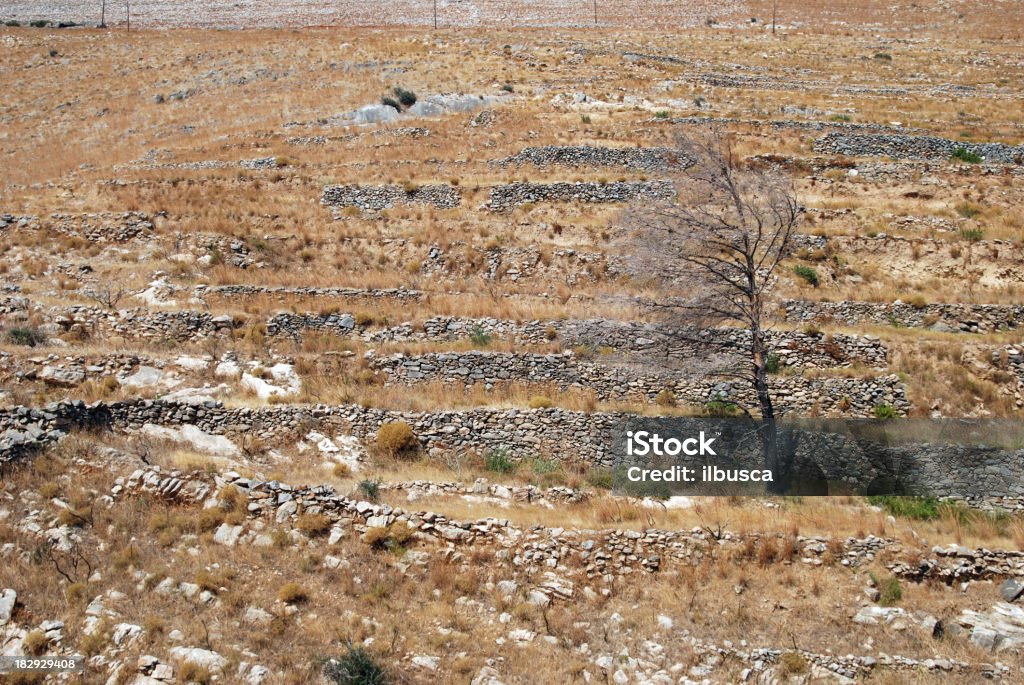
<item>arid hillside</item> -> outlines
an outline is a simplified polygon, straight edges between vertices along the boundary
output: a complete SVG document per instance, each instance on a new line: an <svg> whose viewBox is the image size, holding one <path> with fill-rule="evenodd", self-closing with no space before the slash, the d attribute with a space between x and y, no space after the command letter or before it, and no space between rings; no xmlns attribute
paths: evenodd
<svg viewBox="0 0 1024 685"><path fill-rule="evenodd" d="M708 357L657 304L681 296L634 267L635 226L647 209L682 199L687 170L680 141L716 131L731 142L737 170L780 180L800 203L799 236L777 270L767 309L768 383L784 416L865 419L1019 419L1024 408L1024 61L1019 3L778 3L778 31L769 29L772 3L640 3L612 8L593 4L439 2L440 30L425 3L370 4L138 2L127 32L122 7L107 6L109 30L55 25L98 21L75 3L13 1L0 8L0 44L0 634L0 655L84 655L81 680L4 673L10 682L163 683L855 683L1022 681L1022 497L630 497L611 491L610 427L625 416L723 417L751 400L751 388L704 373ZM702 332L722 344L718 365L748 365L739 321ZM1015 451L1009 461L957 477L1018 487ZM854 491L837 475L832 493Z"/></svg>

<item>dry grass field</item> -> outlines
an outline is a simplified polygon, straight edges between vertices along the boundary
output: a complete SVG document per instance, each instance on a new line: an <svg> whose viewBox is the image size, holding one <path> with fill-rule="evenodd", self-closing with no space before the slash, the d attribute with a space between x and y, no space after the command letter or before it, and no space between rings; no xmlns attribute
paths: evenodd
<svg viewBox="0 0 1024 685"><path fill-rule="evenodd" d="M533 452L445 448L452 436L501 434L541 446L572 415L709 415L715 402L641 385L620 391L593 380L606 372L650 376L672 366L657 349L659 285L627 270L631 219L648 200L587 202L581 193L678 179L678 169L649 164L503 162L531 147L574 146L642 152L712 128L729 135L742 168L782 174L805 210L800 246L782 262L769 311L775 339L799 341L772 369L773 383L801 388L794 414L1019 420L1024 405L1024 117L1024 13L1019 2L639 2L610 6L582 3L438 2L438 31L429 4L148 2L133 3L130 33L121 7L107 6L108 30L97 29L98 4L20 0L0 8L0 378L0 655L85 655L80 676L0 673L1 682L164 683L842 683L1023 682L1024 612L1003 582L1024 575L1024 520L1012 504L993 509L922 499L694 497L657 502L611 494L609 471L587 462L585 437ZM52 415L76 399L98 408L181 402L173 426L111 417L108 425L76 426L49 443ZM340 425L325 408L414 413L408 439ZM396 377L392 361L442 365L445 357L498 359L499 373ZM515 183L571 184L568 201L529 197L506 209L491 203L494 187ZM393 187L397 199L382 208L324 203L325 186ZM869 136L881 151L845 152L823 146L828 136ZM600 320L625 332L600 341L573 332L579 320ZM204 412L272 418L204 431ZM904 136L942 138L941 153L914 154ZM593 374L568 383L538 371L544 364ZM459 196L457 206L423 202L435 185ZM863 388L834 403L821 388ZM907 407L875 392L891 380ZM516 364L529 353L545 360L530 374ZM47 443L24 455L22 434ZM482 411L507 412L485 427Z"/></svg>

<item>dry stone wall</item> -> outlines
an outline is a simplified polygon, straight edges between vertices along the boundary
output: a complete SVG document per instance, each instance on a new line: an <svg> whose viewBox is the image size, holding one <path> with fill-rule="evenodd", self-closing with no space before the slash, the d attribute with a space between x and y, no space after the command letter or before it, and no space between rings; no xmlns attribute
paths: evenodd
<svg viewBox="0 0 1024 685"><path fill-rule="evenodd" d="M428 354L409 357L398 355L374 361L374 367L386 373L390 382L408 384L436 380L468 386L478 383L490 387L500 383L519 382L556 384L560 390L575 389L593 390L599 400L639 399L653 403L660 392L670 391L680 404L701 405L714 401L734 402L743 406L756 406L756 398L748 384L689 374L657 372L641 366L611 365L578 359L570 352L559 354L518 354L474 351ZM872 416L876 405L890 405L898 414L905 414L910 408L904 388L898 377L890 375L872 379L836 378L808 378L800 376L774 376L769 380L779 408L785 412L856 416Z"/></svg>
<svg viewBox="0 0 1024 685"><path fill-rule="evenodd" d="M267 286L244 284L235 284L231 285L199 285L193 289L198 298L211 295L225 297L240 297L264 295L279 296L316 297L332 297L356 299L369 299L388 298L406 301L419 300L422 296L421 291L402 288L374 289L338 287L305 287Z"/></svg>
<svg viewBox="0 0 1024 685"><path fill-rule="evenodd" d="M929 136L913 136L892 134L862 135L832 133L824 136L814 143L814 150L819 153L836 154L856 157L865 156L885 156L897 159L948 159L959 149L981 156L986 163L1024 164L1024 146L1014 146L998 143L972 143Z"/></svg>
<svg viewBox="0 0 1024 685"><path fill-rule="evenodd" d="M598 167L620 167L642 171L656 171L686 166L686 160L682 159L677 151L665 147L643 148L639 147L625 148L586 146L545 146L543 147L527 147L514 156L494 161L493 165L501 168L529 164L537 166Z"/></svg>
<svg viewBox="0 0 1024 685"><path fill-rule="evenodd" d="M926 327L936 331L978 333L1017 328L1024 319L1024 305L937 303L918 305L906 303L898 300L892 303L856 302L849 301L835 302L817 302L788 300L783 303L786 320L791 322L824 323L836 323L844 325L858 325L869 324L919 328Z"/></svg>
<svg viewBox="0 0 1024 685"><path fill-rule="evenodd" d="M407 188L399 185L365 186L348 184L324 186L321 204L334 207L355 207L365 211L378 211L390 208L400 204L428 204L443 209L457 208L461 203L461 193L455 188L448 185L429 185Z"/></svg>
<svg viewBox="0 0 1024 685"><path fill-rule="evenodd" d="M641 199L664 200L675 197L676 189L674 184L666 179L656 181L629 181L604 183L594 182L579 182L537 183L523 182L493 186L490 191L489 206L491 210L501 212L510 210L519 205L530 203L563 202L596 203L626 203Z"/></svg>
<svg viewBox="0 0 1024 685"><path fill-rule="evenodd" d="M355 336L372 343L418 341L447 342L483 335L510 340L522 345L535 345L557 341L565 347L611 348L618 352L644 354L653 358L692 359L705 356L707 349L701 338L720 345L742 348L750 333L742 329L685 330L654 323L605 320L601 319L536 321L520 323L490 318L472 319L434 316L417 329L408 324L376 330L358 328L351 314L322 315L281 313L271 318L267 325L268 335L286 335L299 338L305 330L328 332L343 336ZM888 350L875 336L832 335L828 336L797 331L769 332L769 342L782 365L828 368L862 365L878 368L887 366Z"/></svg>
<svg viewBox="0 0 1024 685"><path fill-rule="evenodd" d="M314 429L345 432L369 441L384 422L403 421L409 424L428 453L504 451L513 459L538 456L601 466L612 466L614 431L636 415L621 413L584 413L555 409L526 410L485 408L434 413L393 411L352 405L282 406L229 408L211 400L198 405L141 400L86 405L78 401L52 404L40 410L23 407L0 410L0 460L7 461L38 445L61 438L66 431L81 428L136 430L147 424L166 426L191 425L205 432L243 439L298 437ZM827 481L841 488L864 490L879 480L898 482L908 494L925 492L965 497L998 495L1024 497L1024 483L1019 470L1024 450L1009 451L952 444L867 444L840 433L802 434L797 445L796 466L801 469L813 462ZM734 458L738 467L761 468L756 445ZM677 419L681 422L693 421L692 432L708 428L700 419Z"/></svg>

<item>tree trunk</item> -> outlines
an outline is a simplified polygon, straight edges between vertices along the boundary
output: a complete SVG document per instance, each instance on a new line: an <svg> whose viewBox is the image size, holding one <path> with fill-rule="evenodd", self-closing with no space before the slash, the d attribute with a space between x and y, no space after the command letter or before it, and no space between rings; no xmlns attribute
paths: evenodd
<svg viewBox="0 0 1024 685"><path fill-rule="evenodd" d="M764 334L759 325L752 326L752 347L754 371L754 383L760 414L760 423L758 432L761 443L765 467L772 471L773 479L767 489L770 494L783 494L790 490L792 480L790 457L780 449L776 418L769 388L767 367L768 353L764 338Z"/></svg>

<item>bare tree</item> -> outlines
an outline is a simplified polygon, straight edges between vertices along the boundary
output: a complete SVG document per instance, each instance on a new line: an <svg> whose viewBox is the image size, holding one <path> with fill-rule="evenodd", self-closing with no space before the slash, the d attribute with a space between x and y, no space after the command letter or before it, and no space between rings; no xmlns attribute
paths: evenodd
<svg viewBox="0 0 1024 685"><path fill-rule="evenodd" d="M124 288L116 287L109 285L105 286L83 292L87 297L109 309L115 309L117 305L127 292Z"/></svg>
<svg viewBox="0 0 1024 685"><path fill-rule="evenodd" d="M679 179L679 195L675 200L632 210L626 214L627 242L623 249L632 272L647 278L658 294L652 303L679 326L677 335L708 350L705 372L749 381L756 397L756 408L737 406L755 421L767 468L773 470L772 492L784 492L790 485L792 466L780 450L777 416L769 387L768 306L780 263L791 252L803 210L795 198L791 185L781 178L742 165L728 137L715 129L696 136L677 138L678 155L690 163ZM740 344L710 330L724 325L739 326L748 332Z"/></svg>

